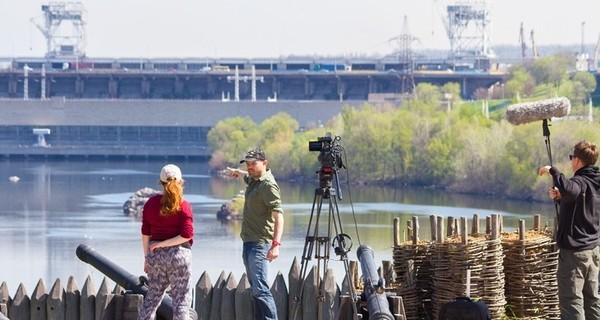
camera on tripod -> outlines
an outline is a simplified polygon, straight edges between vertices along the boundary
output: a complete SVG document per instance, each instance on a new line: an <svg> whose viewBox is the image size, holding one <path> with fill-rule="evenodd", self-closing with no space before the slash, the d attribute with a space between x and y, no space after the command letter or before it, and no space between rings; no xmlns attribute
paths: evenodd
<svg viewBox="0 0 600 320"><path fill-rule="evenodd" d="M309 141L309 151L319 151L320 153L318 159L322 167L332 168L337 170L343 167L342 156L342 152L343 148L339 143L342 137L336 136L332 139L331 133L327 133L326 136L317 138L317 141Z"/></svg>
<svg viewBox="0 0 600 320"><path fill-rule="evenodd" d="M317 172L320 183L320 187L331 191L333 186L332 181L334 177L338 188L337 196L341 200L342 198L341 190L339 190L339 178L337 172L340 168L345 167L342 160L343 148L340 144L341 137L337 136L332 138L331 133L327 133L325 137L318 137L316 141L309 141L309 151L320 151L318 159L321 164L321 168ZM332 194L336 194L335 190L333 190Z"/></svg>
<svg viewBox="0 0 600 320"><path fill-rule="evenodd" d="M316 141L309 141L309 151L319 152L318 159L321 165L317 172L320 186L316 188L303 251L300 275L302 280L306 279L306 275L308 268L308 262L314 258L318 263L317 272L328 270L328 263L331 256L331 248L344 264L346 274L345 278L352 302L353 315L352 319L357 319L358 313L354 288L350 281L348 258L347 253L351 250L352 242L350 236L344 233L337 201L342 199L338 172L340 168L345 168L345 151L340 142L341 138L337 136L332 137L331 132L322 137L318 137ZM303 292L304 286L298 286L298 292L294 293L294 304L292 308L292 319L296 320L301 314L298 302L303 300ZM322 310L325 293L324 287L317 279L317 287L319 291L317 298L318 310ZM322 209L328 216L321 221ZM325 279L325 274L317 276L318 279ZM337 234L332 237L332 231ZM335 179L335 187L332 183ZM321 319L321 313L318 318Z"/></svg>

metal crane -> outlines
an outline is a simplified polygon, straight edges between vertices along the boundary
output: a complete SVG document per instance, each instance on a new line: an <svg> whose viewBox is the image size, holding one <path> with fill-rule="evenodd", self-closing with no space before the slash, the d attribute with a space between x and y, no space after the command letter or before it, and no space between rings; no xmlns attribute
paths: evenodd
<svg viewBox="0 0 600 320"><path fill-rule="evenodd" d="M82 2L51 2L47 5L42 5L41 9L44 13L44 24L37 23L34 17L31 21L42 33L46 39L47 47L46 56L84 56L85 38L85 32L84 28L85 24L85 10ZM73 29L69 35L61 26L62 21L71 21Z"/></svg>
<svg viewBox="0 0 600 320"><path fill-rule="evenodd" d="M522 56L523 59L527 57L527 46L525 37L524 33L524 29L523 22L521 22L520 28L519 41L521 46L521 50Z"/></svg>
<svg viewBox="0 0 600 320"><path fill-rule="evenodd" d="M450 42L450 56L459 58L472 56L481 57L492 57L494 54L491 48L491 19L489 5L490 0L455 0L445 4L445 15L440 14ZM434 0L435 6L441 6L444 1L438 0Z"/></svg>
<svg viewBox="0 0 600 320"><path fill-rule="evenodd" d="M532 55L533 59L535 59L539 57L537 47L535 43L534 32L533 28L530 33L530 37L532 45Z"/></svg>
<svg viewBox="0 0 600 320"><path fill-rule="evenodd" d="M593 66L591 66L591 69L595 71L596 70L598 70L598 66L600 57L600 33L596 44L596 45L593 58Z"/></svg>

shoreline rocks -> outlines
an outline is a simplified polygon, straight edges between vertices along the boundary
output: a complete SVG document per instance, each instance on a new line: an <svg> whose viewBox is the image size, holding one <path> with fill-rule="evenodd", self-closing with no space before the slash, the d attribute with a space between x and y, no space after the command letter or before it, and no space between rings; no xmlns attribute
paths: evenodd
<svg viewBox="0 0 600 320"><path fill-rule="evenodd" d="M150 197L160 192L148 187L144 187L133 194L123 205L123 211L125 216L134 217L141 217L142 213L143 207Z"/></svg>

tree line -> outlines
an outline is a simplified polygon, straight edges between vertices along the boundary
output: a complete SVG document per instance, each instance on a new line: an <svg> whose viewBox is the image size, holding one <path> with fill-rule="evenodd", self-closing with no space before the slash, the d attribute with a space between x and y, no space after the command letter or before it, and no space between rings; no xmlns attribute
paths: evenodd
<svg viewBox="0 0 600 320"><path fill-rule="evenodd" d="M600 144L599 124L589 102L591 92L596 89L596 79L590 72L569 72L574 63L573 59L564 53L529 61L513 66L503 92L504 98L497 98L477 92L477 100L461 101L459 84L449 83L440 87L422 83L417 85L411 97L398 104L365 104L359 108L346 106L341 113L321 127L300 129L299 123L287 113L279 113L257 124L248 117L234 117L219 122L207 135L213 151L210 167L217 170L236 164L247 150L259 146L265 150L269 159L269 166L279 179L314 180L321 165L318 153L308 151L308 143L329 133L342 139L338 142L343 148L342 160L350 183L416 186L445 189L454 192L495 195L523 199L547 199L546 188L551 182L548 177L538 177L537 171L540 166L550 164L550 160L566 174L571 174L567 156L576 142L585 139ZM514 127L505 120L506 107L512 103L538 100L562 95L570 99L572 106L571 116L550 122L550 136L544 137L540 121Z"/></svg>

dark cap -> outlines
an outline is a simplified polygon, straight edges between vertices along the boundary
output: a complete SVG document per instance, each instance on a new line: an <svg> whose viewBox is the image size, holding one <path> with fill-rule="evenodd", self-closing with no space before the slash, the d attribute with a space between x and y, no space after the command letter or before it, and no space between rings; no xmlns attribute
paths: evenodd
<svg viewBox="0 0 600 320"><path fill-rule="evenodd" d="M264 152L264 151L259 148L248 151L244 159L239 162L243 163L247 161L261 161L266 160L266 156Z"/></svg>

